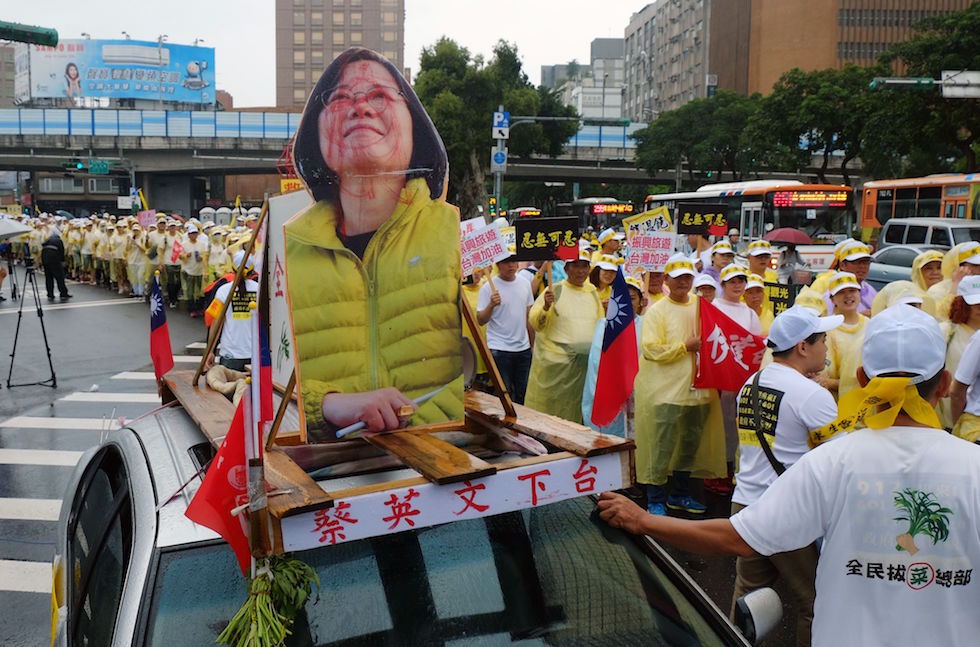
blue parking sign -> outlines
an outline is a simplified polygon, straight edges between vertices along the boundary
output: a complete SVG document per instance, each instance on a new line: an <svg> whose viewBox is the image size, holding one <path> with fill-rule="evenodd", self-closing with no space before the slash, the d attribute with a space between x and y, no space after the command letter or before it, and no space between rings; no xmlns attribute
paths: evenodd
<svg viewBox="0 0 980 647"><path fill-rule="evenodd" d="M509 128L509 121L510 117L509 112L494 112L492 120L492 127L496 128L499 127Z"/></svg>

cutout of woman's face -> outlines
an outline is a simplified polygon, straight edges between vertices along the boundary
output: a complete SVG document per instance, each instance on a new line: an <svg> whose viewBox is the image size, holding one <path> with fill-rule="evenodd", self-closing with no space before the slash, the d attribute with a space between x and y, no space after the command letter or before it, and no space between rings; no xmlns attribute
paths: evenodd
<svg viewBox="0 0 980 647"><path fill-rule="evenodd" d="M412 117L393 77L383 65L374 61L359 60L348 64L341 73L337 86L326 91L319 99L324 107L317 119L321 153L326 164L342 178L346 175L376 175L407 170L412 156L413 144Z"/></svg>

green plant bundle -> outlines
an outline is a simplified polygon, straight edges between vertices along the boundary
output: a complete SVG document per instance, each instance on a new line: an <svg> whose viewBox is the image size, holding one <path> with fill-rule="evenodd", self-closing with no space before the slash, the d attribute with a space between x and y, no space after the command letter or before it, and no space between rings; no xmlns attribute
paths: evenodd
<svg viewBox="0 0 980 647"><path fill-rule="evenodd" d="M900 492L895 492L894 504L902 512L893 520L900 521L905 521L909 523L907 534L913 538L917 535L923 534L931 538L933 545L948 538L951 509L943 506L936 500L933 494L907 488ZM896 546L901 551L903 546Z"/></svg>
<svg viewBox="0 0 980 647"><path fill-rule="evenodd" d="M306 563L300 560L285 556L281 556L271 559L271 569L273 574L272 587L272 599L277 610L288 619L288 624L292 624L300 610L303 608L312 592L314 583L319 592L320 581L316 571Z"/></svg>

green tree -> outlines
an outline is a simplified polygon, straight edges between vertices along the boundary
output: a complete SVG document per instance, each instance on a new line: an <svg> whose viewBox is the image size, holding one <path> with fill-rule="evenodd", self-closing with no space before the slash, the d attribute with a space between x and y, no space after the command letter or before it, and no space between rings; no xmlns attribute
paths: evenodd
<svg viewBox="0 0 980 647"><path fill-rule="evenodd" d="M903 164L906 168L924 162L932 167L929 173L948 168L951 157L962 171L973 172L978 171L978 148L980 144L980 99L946 99L938 92L907 94L899 99L894 91L883 92L896 103L901 103L913 119L902 119L893 106L885 102L884 116L897 116L894 126L908 139L906 145L878 151L881 155L890 152L893 158L886 162L875 162L877 166L891 167ZM882 63L891 65L901 63L909 76L939 78L943 70L980 70L980 47L977 42L980 31L980 3L975 2L968 8L959 12L923 19L913 26L914 35L910 40L892 46L881 58ZM900 155L906 158L900 164L894 158ZM882 119L878 127L886 126Z"/></svg>
<svg viewBox="0 0 980 647"><path fill-rule="evenodd" d="M491 60L487 63L450 39L445 37L423 50L415 90L432 119L446 146L450 164L449 199L459 206L465 217L476 213L478 205L488 205L486 182L492 143L489 131L490 117L500 104L514 115L542 115L575 117L574 111L561 105L554 93L532 86L523 70L516 47L503 41L497 43ZM577 121L546 124L537 123L522 125L514 129L508 142L509 157L523 157L538 154L554 156L561 153L564 145L577 129Z"/></svg>

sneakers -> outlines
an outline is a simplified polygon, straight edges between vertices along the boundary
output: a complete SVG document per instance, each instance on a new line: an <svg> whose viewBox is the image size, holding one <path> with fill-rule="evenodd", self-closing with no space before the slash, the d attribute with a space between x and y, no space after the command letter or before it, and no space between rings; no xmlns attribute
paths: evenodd
<svg viewBox="0 0 980 647"><path fill-rule="evenodd" d="M649 502L647 505L647 511L651 514L657 516L667 516L667 511L664 502Z"/></svg>
<svg viewBox="0 0 980 647"><path fill-rule="evenodd" d="M672 495L667 498L667 507L673 510L678 510L686 512L690 514L704 514L707 507L690 496L680 496Z"/></svg>
<svg viewBox="0 0 980 647"><path fill-rule="evenodd" d="M734 485L730 476L729 478L706 479L703 481L704 489L714 494L722 496L731 496L734 491Z"/></svg>

